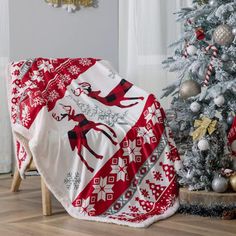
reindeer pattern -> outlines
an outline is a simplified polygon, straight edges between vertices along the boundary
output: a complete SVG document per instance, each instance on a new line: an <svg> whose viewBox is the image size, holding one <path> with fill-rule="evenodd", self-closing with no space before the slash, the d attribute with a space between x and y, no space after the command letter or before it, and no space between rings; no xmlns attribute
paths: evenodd
<svg viewBox="0 0 236 236"><path fill-rule="evenodd" d="M107 125L102 123L97 123L87 119L85 115L80 113L79 114L75 114L75 110L70 106L65 106L67 105L60 104L65 112L59 115L61 116L57 116L56 113L51 114L56 121L60 121L63 119L67 117L69 122L71 119L77 123L73 129L69 131L68 132L68 136L72 151L73 149L74 151L76 147L77 149L77 153L81 160L85 165L90 172L93 172L94 170L88 163L84 157L83 156L82 151L82 147L85 147L94 157L98 159L102 159L104 157L100 155L99 155L92 150L88 144L88 141L86 135L91 129L102 132L111 142L113 145L117 145L117 142L113 139L115 138L116 140L117 136L113 129ZM106 127L112 134L112 136L105 130L101 128L101 126Z"/></svg>

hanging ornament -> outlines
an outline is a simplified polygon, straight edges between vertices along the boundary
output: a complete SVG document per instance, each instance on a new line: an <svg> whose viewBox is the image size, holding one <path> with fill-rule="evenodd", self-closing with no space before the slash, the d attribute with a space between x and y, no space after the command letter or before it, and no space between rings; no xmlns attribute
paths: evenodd
<svg viewBox="0 0 236 236"><path fill-rule="evenodd" d="M211 51L212 51L212 55L211 58L210 63L207 68L205 79L203 83L204 86L208 86L210 78L212 74L213 70L213 62L218 55L218 50L214 45L211 45L207 46L205 50L207 54L208 53Z"/></svg>
<svg viewBox="0 0 236 236"><path fill-rule="evenodd" d="M199 112L201 108L201 105L197 102L192 102L190 106L191 111L195 113Z"/></svg>
<svg viewBox="0 0 236 236"><path fill-rule="evenodd" d="M187 46L186 50L188 55L192 56L196 54L197 50L197 46L196 48L194 45L191 45Z"/></svg>
<svg viewBox="0 0 236 236"><path fill-rule="evenodd" d="M235 37L233 33L232 34L232 29L229 25L223 24L221 25L219 25L215 30L213 34L213 38L216 43L222 46L226 46L231 44L233 41Z"/></svg>
<svg viewBox="0 0 236 236"><path fill-rule="evenodd" d="M209 3L209 5L213 7L217 6L217 0L210 0Z"/></svg>
<svg viewBox="0 0 236 236"><path fill-rule="evenodd" d="M179 93L181 98L183 99L187 99L193 96L194 96L198 95L201 91L201 86L195 81L191 79L185 81L181 84Z"/></svg>
<svg viewBox="0 0 236 236"><path fill-rule="evenodd" d="M201 139L207 132L211 135L216 129L217 122L216 120L212 120L207 117L204 117L200 120L195 120L194 125L195 128L198 128L193 132L191 134L192 138L193 136L193 141Z"/></svg>
<svg viewBox="0 0 236 236"><path fill-rule="evenodd" d="M50 6L54 7L58 7L60 4L61 0L46 0L46 1Z"/></svg>
<svg viewBox="0 0 236 236"><path fill-rule="evenodd" d="M227 118L227 124L231 126L233 123L235 117L233 115L229 115Z"/></svg>
<svg viewBox="0 0 236 236"><path fill-rule="evenodd" d="M231 188L236 192L236 173L232 175L231 175L229 180Z"/></svg>
<svg viewBox="0 0 236 236"><path fill-rule="evenodd" d="M210 148L209 143L206 139L202 139L198 142L198 146L199 150L204 151L208 150Z"/></svg>
<svg viewBox="0 0 236 236"><path fill-rule="evenodd" d="M204 30L200 27L195 30L196 38L199 40L203 40L205 38L205 34Z"/></svg>
<svg viewBox="0 0 236 236"><path fill-rule="evenodd" d="M221 107L225 102L225 97L224 99L223 95L220 95L215 98L214 99L214 103L219 107Z"/></svg>
<svg viewBox="0 0 236 236"><path fill-rule="evenodd" d="M233 27L232 29L232 33L235 37L236 35L236 27Z"/></svg>
<svg viewBox="0 0 236 236"><path fill-rule="evenodd" d="M228 188L228 180L225 178L220 176L216 176L216 178L215 176L212 182L212 188L214 192L222 193L226 191Z"/></svg>
<svg viewBox="0 0 236 236"><path fill-rule="evenodd" d="M221 60L225 62L229 60L229 55L224 53L224 54L221 55Z"/></svg>

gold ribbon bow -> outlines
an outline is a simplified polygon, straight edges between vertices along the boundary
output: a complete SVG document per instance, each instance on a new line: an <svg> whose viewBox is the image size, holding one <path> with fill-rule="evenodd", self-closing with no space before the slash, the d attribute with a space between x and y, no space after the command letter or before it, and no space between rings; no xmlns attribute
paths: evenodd
<svg viewBox="0 0 236 236"><path fill-rule="evenodd" d="M217 122L216 120L212 120L206 117L204 117L200 120L195 120L194 125L195 128L198 128L193 132L192 132L191 136L193 137L193 141L201 139L207 132L207 130L210 135L216 130L216 126Z"/></svg>

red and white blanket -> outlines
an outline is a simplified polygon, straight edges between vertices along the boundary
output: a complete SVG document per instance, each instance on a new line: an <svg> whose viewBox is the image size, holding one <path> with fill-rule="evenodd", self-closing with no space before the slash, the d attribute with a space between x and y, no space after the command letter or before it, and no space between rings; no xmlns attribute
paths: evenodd
<svg viewBox="0 0 236 236"><path fill-rule="evenodd" d="M145 227L156 221L170 216L175 213L178 208L178 186L176 180L175 166L180 160L168 126L166 122L164 111L154 96L138 88L118 75L109 65L106 61L91 58L63 59L53 59L37 58L10 64L10 70L9 91L12 126L16 144L16 155L18 167L22 176L32 156L40 174L44 177L47 186L68 212L71 216L81 219L109 222L136 227Z"/></svg>

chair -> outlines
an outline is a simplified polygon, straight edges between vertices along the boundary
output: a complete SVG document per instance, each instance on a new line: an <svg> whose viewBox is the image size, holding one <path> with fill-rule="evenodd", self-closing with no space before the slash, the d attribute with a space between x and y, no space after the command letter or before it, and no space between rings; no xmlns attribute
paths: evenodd
<svg viewBox="0 0 236 236"><path fill-rule="evenodd" d="M46 185L43 178L41 176L41 182L42 200L42 208L43 214L44 216L48 216L52 215L51 198L51 194ZM19 190L19 188L22 180L19 172L17 168L15 168L15 173L14 171L13 179L11 187L11 191L14 192L20 191ZM32 160L31 161L27 170L36 170L36 168Z"/></svg>

